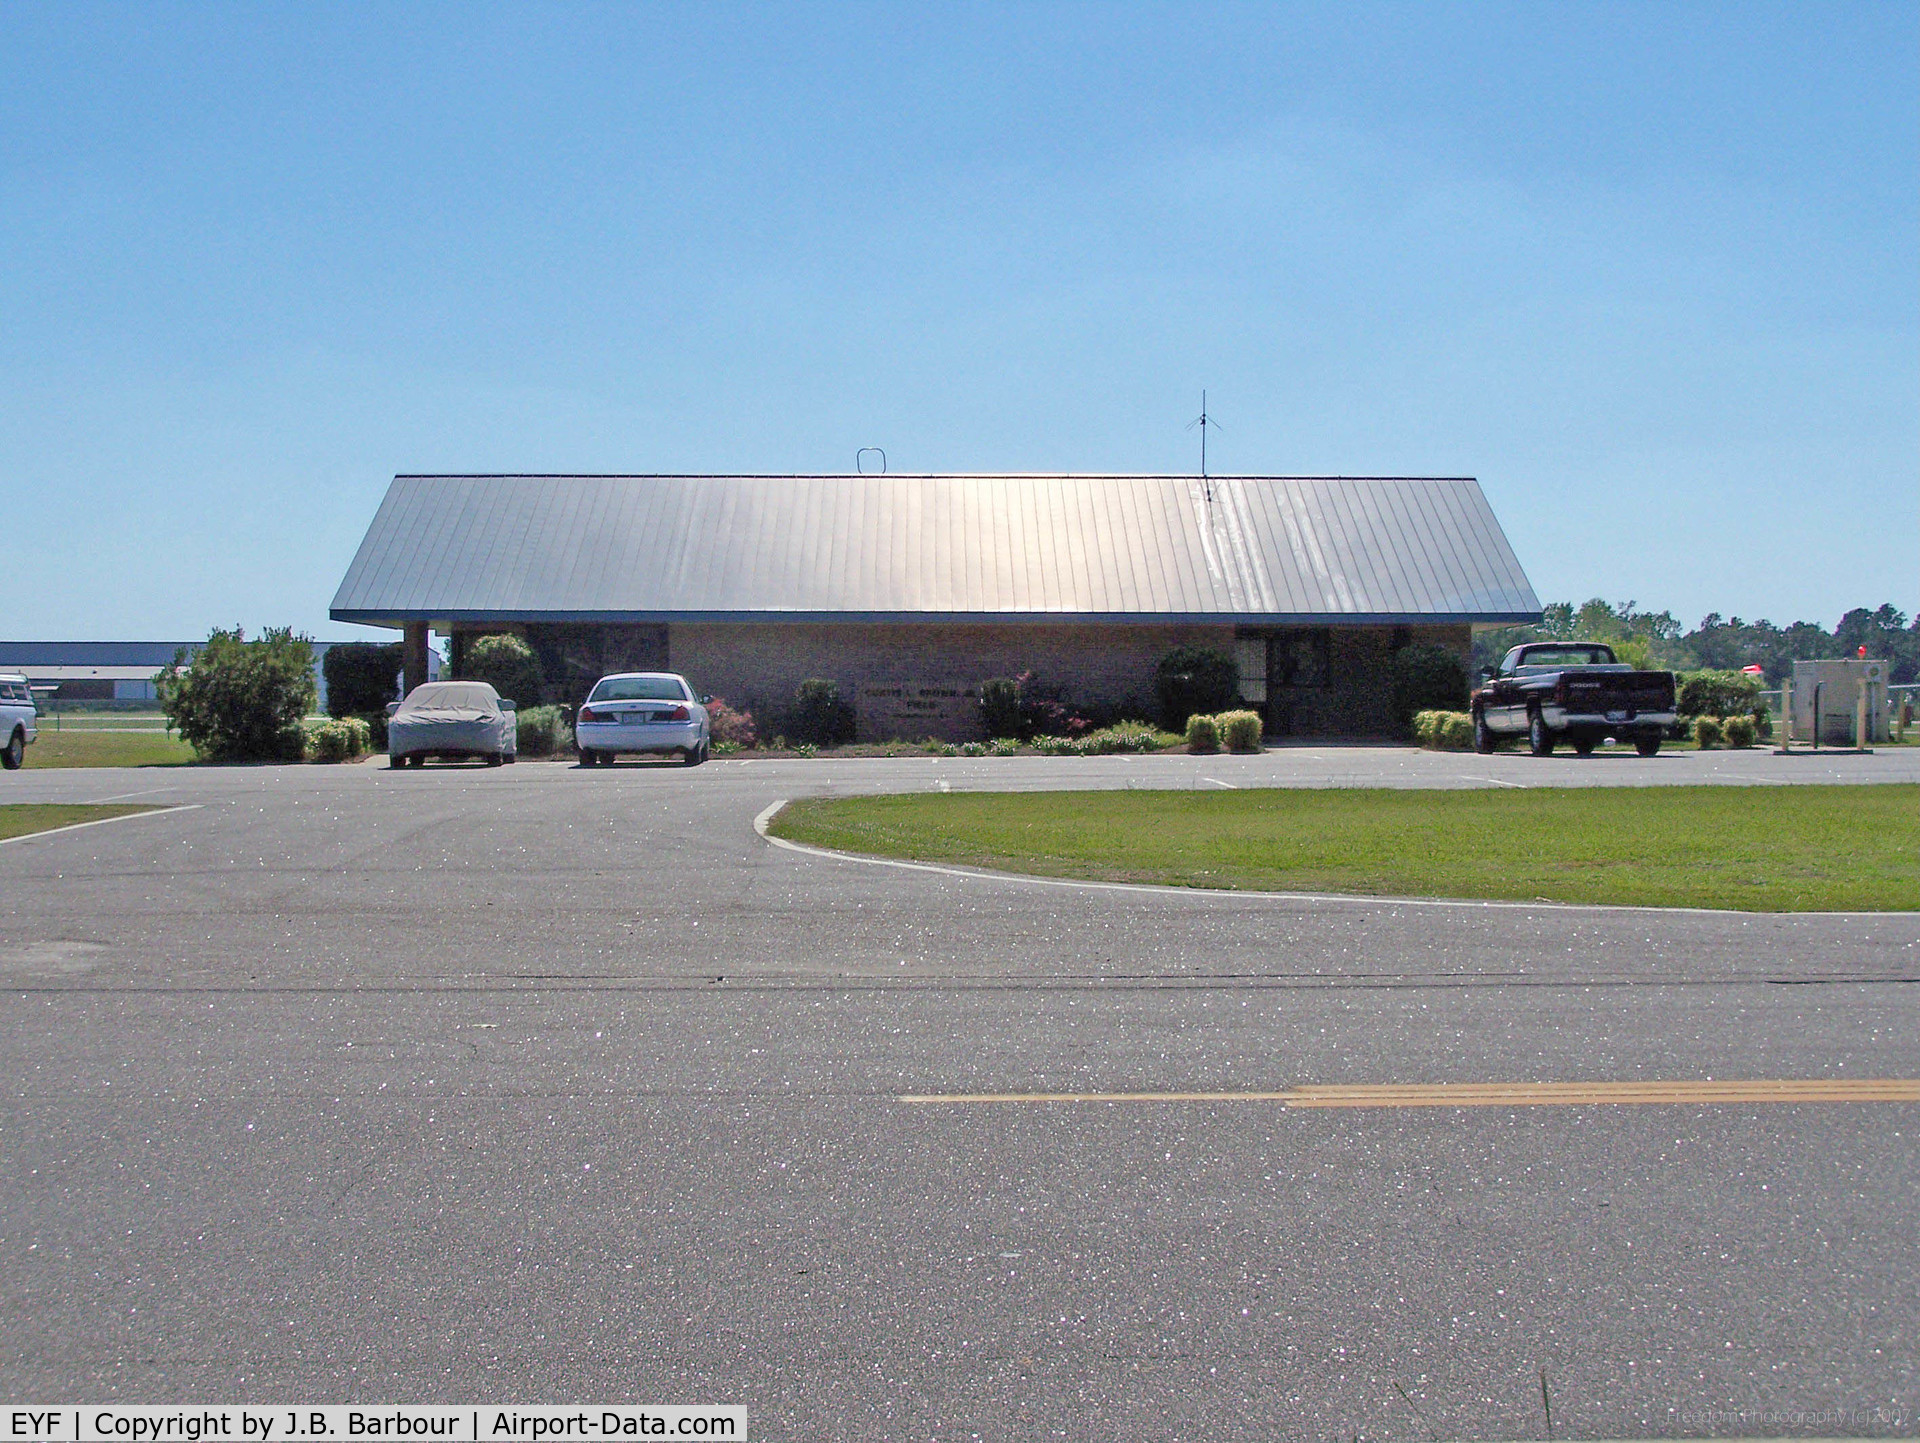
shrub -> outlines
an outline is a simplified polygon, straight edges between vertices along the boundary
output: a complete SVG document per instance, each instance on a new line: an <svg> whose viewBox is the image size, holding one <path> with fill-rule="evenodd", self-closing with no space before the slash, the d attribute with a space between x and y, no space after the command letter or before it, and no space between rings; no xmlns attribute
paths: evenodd
<svg viewBox="0 0 1920 1443"><path fill-rule="evenodd" d="M1256 753L1262 750L1263 722L1258 712L1243 709L1224 712L1214 718L1219 726L1222 741L1228 751L1238 753Z"/></svg>
<svg viewBox="0 0 1920 1443"><path fill-rule="evenodd" d="M801 742L796 749L798 755L804 759L812 759L817 756L818 750L817 746L810 742Z"/></svg>
<svg viewBox="0 0 1920 1443"><path fill-rule="evenodd" d="M1730 748L1745 748L1753 746L1756 740L1757 730L1754 720L1749 716L1732 715L1724 719L1723 726L1726 743Z"/></svg>
<svg viewBox="0 0 1920 1443"><path fill-rule="evenodd" d="M732 709L723 699L716 698L708 704L710 736L715 749L733 751L754 749L758 746L757 727L751 711Z"/></svg>
<svg viewBox="0 0 1920 1443"><path fill-rule="evenodd" d="M381 710L361 713L356 717L367 726L369 737L369 749L383 753L388 747L388 716L383 707Z"/></svg>
<svg viewBox="0 0 1920 1443"><path fill-rule="evenodd" d="M1737 671L1704 670L1676 674L1676 711L1681 718L1705 716L1722 717L1738 713L1751 714L1760 704L1758 679Z"/></svg>
<svg viewBox="0 0 1920 1443"><path fill-rule="evenodd" d="M1720 746L1724 739L1724 728L1719 718L1710 716L1697 716L1694 720L1692 728L1692 736L1697 747L1703 750L1710 749Z"/></svg>
<svg viewBox="0 0 1920 1443"><path fill-rule="evenodd" d="M1189 717L1196 713L1210 714L1231 708L1238 699L1239 673L1232 656L1215 649L1182 645L1165 655L1156 668L1155 687L1163 726L1176 733L1185 729Z"/></svg>
<svg viewBox="0 0 1920 1443"><path fill-rule="evenodd" d="M342 643L331 646L322 656L322 669L327 688L327 712L333 717L383 715L386 704L399 699L400 683L398 679L404 664L402 643Z"/></svg>
<svg viewBox="0 0 1920 1443"><path fill-rule="evenodd" d="M1185 724L1185 738L1189 751L1196 754L1217 752L1220 744L1220 729L1215 716L1195 712L1189 715Z"/></svg>
<svg viewBox="0 0 1920 1443"><path fill-rule="evenodd" d="M212 632L206 645L189 659L183 648L156 678L156 688L169 725L203 757L218 761L301 760L307 745L301 722L318 700L309 639L286 628L270 629L252 643L239 628Z"/></svg>
<svg viewBox="0 0 1920 1443"><path fill-rule="evenodd" d="M534 757L548 757L570 750L574 742L574 731L557 705L540 705L517 710L516 716L516 744L519 755Z"/></svg>
<svg viewBox="0 0 1920 1443"><path fill-rule="evenodd" d="M1022 726L1021 699L1021 679L1005 678L992 678L981 683L979 703L985 728L990 738L1024 738Z"/></svg>
<svg viewBox="0 0 1920 1443"><path fill-rule="evenodd" d="M1751 715L1755 728L1757 738L1762 741L1772 740L1774 730L1771 713L1764 704L1755 707Z"/></svg>
<svg viewBox="0 0 1920 1443"><path fill-rule="evenodd" d="M1424 710L1415 714L1412 720L1412 729L1417 742L1424 747L1437 750L1471 750L1473 743L1473 729L1471 716L1463 712L1440 710Z"/></svg>
<svg viewBox="0 0 1920 1443"><path fill-rule="evenodd" d="M324 763L337 763L352 760L364 754L369 749L370 737L366 722L356 717L336 717L314 727L306 734L306 755L309 760Z"/></svg>
<svg viewBox="0 0 1920 1443"><path fill-rule="evenodd" d="M996 756L1005 756L1017 754L1021 747L1017 740L1007 737L999 737L989 743L988 749L990 754Z"/></svg>
<svg viewBox="0 0 1920 1443"><path fill-rule="evenodd" d="M922 744L928 753L937 756L949 757L957 754L957 748L951 743L943 739L928 737Z"/></svg>
<svg viewBox="0 0 1920 1443"><path fill-rule="evenodd" d="M1458 712L1465 708L1468 697L1467 677L1460 656L1445 647L1434 644L1418 643L1405 646L1393 654L1390 669L1394 719L1403 733L1412 727L1414 716L1423 711Z"/></svg>
<svg viewBox="0 0 1920 1443"><path fill-rule="evenodd" d="M958 746L958 755L965 757L982 757L988 755L988 749L985 743L978 741L968 741Z"/></svg>
<svg viewBox="0 0 1920 1443"><path fill-rule="evenodd" d="M855 732L854 709L842 700L837 681L813 678L802 681L796 690L796 705L787 728L798 741L816 746L833 746L852 740Z"/></svg>
<svg viewBox="0 0 1920 1443"><path fill-rule="evenodd" d="M539 662L526 640L512 634L495 634L477 637L465 646L460 669L460 679L481 681L491 684L501 697L513 700L521 708L538 708L545 697Z"/></svg>

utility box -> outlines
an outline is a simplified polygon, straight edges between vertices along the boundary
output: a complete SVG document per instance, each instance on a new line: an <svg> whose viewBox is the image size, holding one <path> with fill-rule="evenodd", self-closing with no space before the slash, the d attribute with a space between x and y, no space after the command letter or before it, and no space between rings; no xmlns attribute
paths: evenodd
<svg viewBox="0 0 1920 1443"><path fill-rule="evenodd" d="M1793 665L1792 734L1795 741L1850 748L1856 743L1857 707L1863 683L1867 693L1867 743L1884 743L1890 740L1890 716L1887 682L1890 667L1886 660L1845 659L1841 660L1796 660ZM1816 704L1819 716L1817 739L1815 732Z"/></svg>

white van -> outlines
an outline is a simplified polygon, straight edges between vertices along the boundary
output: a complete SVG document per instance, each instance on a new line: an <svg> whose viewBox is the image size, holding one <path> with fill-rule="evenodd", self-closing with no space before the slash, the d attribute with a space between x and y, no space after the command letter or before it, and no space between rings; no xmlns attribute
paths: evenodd
<svg viewBox="0 0 1920 1443"><path fill-rule="evenodd" d="M27 678L20 674L0 673L0 767L10 770L18 769L23 763L26 746L37 738L36 710Z"/></svg>

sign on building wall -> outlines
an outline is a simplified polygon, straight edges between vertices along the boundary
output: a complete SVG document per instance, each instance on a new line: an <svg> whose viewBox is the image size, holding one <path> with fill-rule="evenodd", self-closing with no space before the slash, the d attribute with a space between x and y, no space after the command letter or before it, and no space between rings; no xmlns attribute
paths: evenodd
<svg viewBox="0 0 1920 1443"><path fill-rule="evenodd" d="M863 741L920 740L930 735L954 739L985 736L980 714L978 687L970 684L910 680L895 682L869 682L860 684L855 699L858 738Z"/></svg>

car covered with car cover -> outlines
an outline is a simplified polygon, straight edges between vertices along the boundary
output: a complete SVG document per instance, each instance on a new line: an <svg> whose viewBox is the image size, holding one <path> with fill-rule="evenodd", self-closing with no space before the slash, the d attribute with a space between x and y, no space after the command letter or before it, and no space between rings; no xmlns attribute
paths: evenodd
<svg viewBox="0 0 1920 1443"><path fill-rule="evenodd" d="M706 704L711 698L698 695L685 677L674 673L650 672L610 674L597 682L575 716L576 743L582 766L610 765L618 754L678 754L686 766L697 766L707 758L710 745L710 722Z"/></svg>
<svg viewBox="0 0 1920 1443"><path fill-rule="evenodd" d="M1512 648L1470 697L1476 751L1489 753L1508 737L1526 736L1532 755L1549 756L1560 741L1569 741L1577 753L1587 756L1599 742L1610 738L1631 741L1642 756L1654 756L1676 716L1675 678L1671 672L1640 670L1619 662L1610 645L1591 642L1529 643Z"/></svg>
<svg viewBox="0 0 1920 1443"><path fill-rule="evenodd" d="M481 759L494 766L515 761L517 750L516 703L501 698L492 685L475 680L429 682L413 689L402 702L391 707L388 724L388 764L394 768L423 765L428 757L447 759Z"/></svg>

